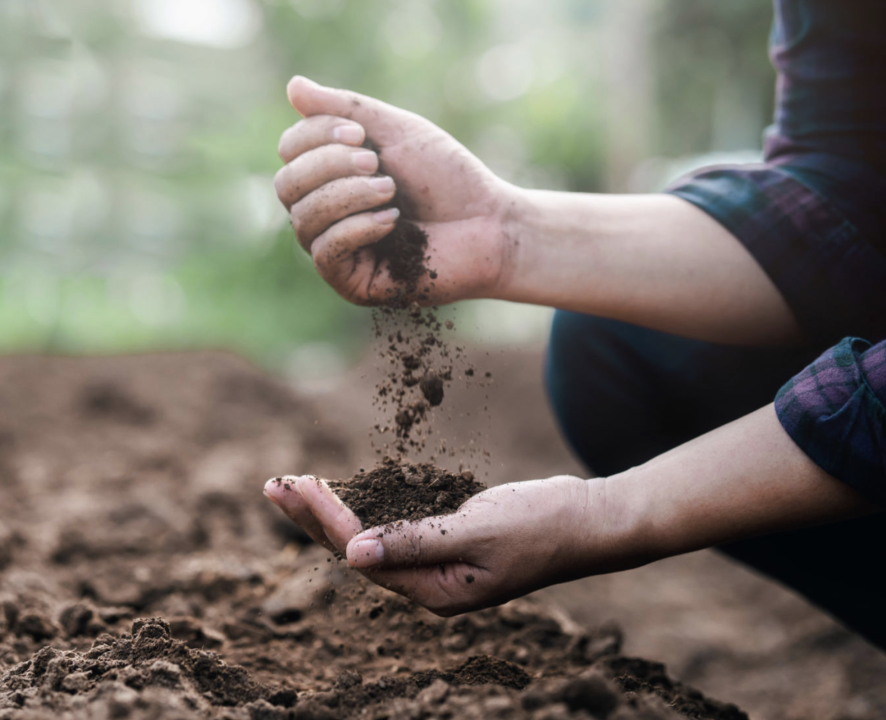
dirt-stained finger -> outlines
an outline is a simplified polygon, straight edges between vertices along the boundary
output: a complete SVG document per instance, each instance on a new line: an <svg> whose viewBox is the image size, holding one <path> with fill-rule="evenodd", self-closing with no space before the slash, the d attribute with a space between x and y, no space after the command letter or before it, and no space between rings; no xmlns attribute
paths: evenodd
<svg viewBox="0 0 886 720"><path fill-rule="evenodd" d="M370 529L351 539L348 548L348 560L352 565L367 567L372 560L356 556L360 548L376 544L381 546L376 552L378 566L385 569L448 565L455 563L470 562L479 541L473 531L474 525L465 511L451 515L432 517L417 521Z"/></svg>
<svg viewBox="0 0 886 720"><path fill-rule="evenodd" d="M372 303L376 299L384 299L392 286L390 279L377 273L375 256L371 249L362 250L387 236L395 226L400 211L394 208L377 212L371 211L350 216L336 223L315 239L311 247L312 258L320 276L345 299L360 304Z"/></svg>
<svg viewBox="0 0 886 720"><path fill-rule="evenodd" d="M332 552L338 552L327 536L322 526L312 514L307 503L297 489L297 476L284 476L270 479L265 485L264 493L267 498L280 508L287 517L298 525L316 542Z"/></svg>
<svg viewBox="0 0 886 720"><path fill-rule="evenodd" d="M351 176L368 176L377 172L379 165L378 156L374 151L337 144L314 149L300 155L277 172L274 181L275 187L279 200L287 209L310 193L333 180Z"/></svg>
<svg viewBox="0 0 886 720"><path fill-rule="evenodd" d="M344 118L331 115L315 115L300 121L284 131L281 136L278 147L278 153L283 161L288 163L303 153L322 146L336 143L353 146L359 146L364 142L366 135L363 126L356 122Z"/></svg>
<svg viewBox="0 0 886 720"><path fill-rule="evenodd" d="M376 99L350 91L324 87L304 77L296 76L290 80L287 86L287 94L293 107L306 118L324 115L331 115L357 122L366 129L369 137L376 143L382 146L403 140L405 126L418 118L414 114Z"/></svg>
<svg viewBox="0 0 886 720"><path fill-rule="evenodd" d="M315 477L305 476L297 479L297 488L305 500L313 515L323 528L327 536L339 552L344 552L350 538L362 530L362 526L359 520L350 509L346 507L332 491L325 482Z"/></svg>
<svg viewBox="0 0 886 720"><path fill-rule="evenodd" d="M292 224L299 242L305 250L311 253L311 246L314 240L333 224L351 215L373 209L388 202L394 197L396 190L393 180L385 175L378 177L350 177L334 180L313 191L293 205L290 212Z"/></svg>

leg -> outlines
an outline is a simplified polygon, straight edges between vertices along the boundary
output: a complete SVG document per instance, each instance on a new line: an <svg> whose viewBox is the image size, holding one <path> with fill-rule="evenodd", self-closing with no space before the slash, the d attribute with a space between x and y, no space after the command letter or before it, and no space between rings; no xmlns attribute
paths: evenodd
<svg viewBox="0 0 886 720"><path fill-rule="evenodd" d="M718 345L691 340L604 319L560 311L555 314L545 369L548 392L556 416L571 447L592 471L606 475L622 471L771 402L780 386L817 355L808 349L752 348Z"/></svg>
<svg viewBox="0 0 886 720"><path fill-rule="evenodd" d="M771 402L779 386L818 355L812 349L738 348L688 340L615 322L571 313L558 312L554 319L545 372L549 396L556 416L571 447L592 471L608 476L643 462L675 446ZM882 611L886 593L876 572L871 572L872 552L886 544L886 523L882 514L867 518L767 536L731 544L720 550L797 591L882 648L886 649L886 617Z"/></svg>

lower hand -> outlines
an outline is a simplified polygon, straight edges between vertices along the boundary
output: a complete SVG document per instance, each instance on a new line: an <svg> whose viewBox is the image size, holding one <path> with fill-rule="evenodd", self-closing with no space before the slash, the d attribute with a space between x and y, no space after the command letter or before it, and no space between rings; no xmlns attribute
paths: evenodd
<svg viewBox="0 0 886 720"><path fill-rule="evenodd" d="M438 615L448 616L496 605L545 586L596 573L629 567L628 550L617 530L619 514L604 478L588 480L568 476L496 486L471 498L454 514L364 530L360 522L322 480L310 477L290 477L268 481L264 493L319 543L343 556L373 582L409 598Z"/></svg>
<svg viewBox="0 0 886 720"><path fill-rule="evenodd" d="M384 266L377 267L372 245L393 231L399 210L379 208L395 199L404 216L428 233L428 265L438 276L421 297L423 304L436 304L491 295L507 270L509 238L503 227L520 191L494 175L484 164L446 132L420 116L356 93L324 87L298 76L288 84L288 94L293 107L306 118L282 133L278 153L286 164L274 178L279 199L289 210L299 242L311 255L319 273L340 295L357 304L383 304L395 287ZM373 149L360 147L368 137Z"/></svg>

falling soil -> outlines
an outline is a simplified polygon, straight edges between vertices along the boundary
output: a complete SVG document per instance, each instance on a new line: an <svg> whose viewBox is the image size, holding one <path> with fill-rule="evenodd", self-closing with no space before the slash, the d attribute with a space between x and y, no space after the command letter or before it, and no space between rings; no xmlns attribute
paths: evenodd
<svg viewBox="0 0 886 720"><path fill-rule="evenodd" d="M361 521L365 529L402 521L412 521L434 516L448 515L457 511L466 500L486 489L484 485L475 481L473 474L468 470L455 475L429 463L415 464L387 457L371 471L358 473L349 481L330 482L330 486Z"/></svg>
<svg viewBox="0 0 886 720"><path fill-rule="evenodd" d="M672 680L661 665L621 656L621 632L611 624L587 631L554 608L528 598L455 618L440 618L366 580L310 542L260 494L264 479L294 468L312 468L328 477L345 477L351 463L349 439L315 404L230 354L197 353L123 358L0 358L0 558L0 720L93 720L97 718L257 720L464 718L651 720L662 719L746 720L744 714Z"/></svg>
<svg viewBox="0 0 886 720"><path fill-rule="evenodd" d="M446 385L453 380L453 366L461 357L461 348L451 349L440 333L444 327L437 318L436 308L424 309L432 295L438 273L428 266L428 234L410 219L408 198L399 193L393 201L379 208L397 208L402 212L392 232L374 245L377 272L386 269L394 285L381 305L373 311L376 335L379 340L379 359L392 365L384 380L378 385L375 404L384 417L372 429L377 434L393 433L395 439L391 442L383 440L378 454L391 453L399 455L424 450L431 432L432 413L428 411L443 404ZM379 154L380 174L386 174L384 153L368 137L363 146ZM448 319L444 325L447 330L454 330L454 323Z"/></svg>

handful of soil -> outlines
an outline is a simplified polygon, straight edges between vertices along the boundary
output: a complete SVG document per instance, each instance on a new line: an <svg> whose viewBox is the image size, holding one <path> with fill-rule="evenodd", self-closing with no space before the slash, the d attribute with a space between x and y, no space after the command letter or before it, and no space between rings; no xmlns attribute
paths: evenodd
<svg viewBox="0 0 886 720"><path fill-rule="evenodd" d="M453 514L468 499L486 489L484 485L476 481L473 474L467 471L456 474L448 472L430 463L417 464L385 457L378 466L367 472L362 471L347 481L333 481L328 484L331 488L362 522L364 529L404 521L413 521L434 516Z"/></svg>

